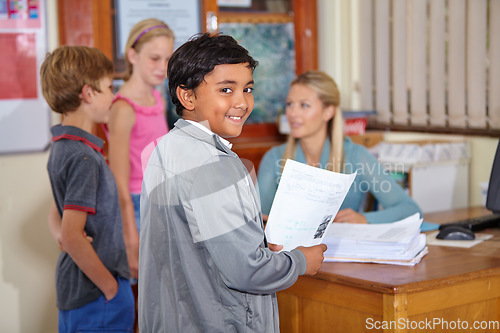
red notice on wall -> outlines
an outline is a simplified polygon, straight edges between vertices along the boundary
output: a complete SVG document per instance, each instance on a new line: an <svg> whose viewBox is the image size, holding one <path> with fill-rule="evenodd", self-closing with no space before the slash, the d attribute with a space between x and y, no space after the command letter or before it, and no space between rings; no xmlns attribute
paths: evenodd
<svg viewBox="0 0 500 333"><path fill-rule="evenodd" d="M0 33L0 70L0 99L16 99L37 98L37 61L36 38L35 33Z"/></svg>
<svg viewBox="0 0 500 333"><path fill-rule="evenodd" d="M372 117L376 115L376 111L372 110L368 110L364 111L363 110L355 111L351 111L343 110L344 126L344 135L361 135L365 133L368 121L368 118Z"/></svg>

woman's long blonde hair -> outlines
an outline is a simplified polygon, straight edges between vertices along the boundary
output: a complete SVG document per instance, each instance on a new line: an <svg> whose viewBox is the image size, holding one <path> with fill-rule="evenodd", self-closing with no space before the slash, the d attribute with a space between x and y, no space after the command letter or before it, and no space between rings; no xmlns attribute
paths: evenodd
<svg viewBox="0 0 500 333"><path fill-rule="evenodd" d="M129 60L127 55L129 48L134 48L136 52L140 52L143 45L155 37L161 36L165 36L172 39L173 42L175 39L174 33L166 23L160 20L153 18L145 19L135 24L131 29L126 43L124 56L126 64L126 70L124 74L124 80L127 81L132 74L133 66Z"/></svg>
<svg viewBox="0 0 500 333"><path fill-rule="evenodd" d="M316 92L324 107L335 106L335 112L333 118L329 120L327 128L328 132L328 137L330 141L330 152L327 165L325 169L332 171L339 172L343 172L343 143L344 139L343 128L343 120L342 113L340 109L340 94L336 82L328 75L321 71L307 71L293 80L290 85L299 84L306 86ZM298 140L289 134L283 157L283 162L282 167L284 167L284 162L288 159L294 159L295 157Z"/></svg>

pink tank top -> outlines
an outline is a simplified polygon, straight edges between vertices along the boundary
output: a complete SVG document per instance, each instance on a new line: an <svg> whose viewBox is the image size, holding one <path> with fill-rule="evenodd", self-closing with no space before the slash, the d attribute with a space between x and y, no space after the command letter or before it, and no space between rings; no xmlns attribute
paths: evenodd
<svg viewBox="0 0 500 333"><path fill-rule="evenodd" d="M153 106L142 106L135 103L128 98L118 93L114 98L113 103L117 100L122 99L126 101L133 107L135 114L135 123L131 131L130 144L130 179L129 181L130 193L140 193L142 184L143 174L143 168L141 160L147 163L151 149L148 149L147 156L142 156L144 148L164 135L168 132L165 111L165 107L161 95L157 90L152 91L157 103ZM104 126L107 135L108 134L107 127Z"/></svg>

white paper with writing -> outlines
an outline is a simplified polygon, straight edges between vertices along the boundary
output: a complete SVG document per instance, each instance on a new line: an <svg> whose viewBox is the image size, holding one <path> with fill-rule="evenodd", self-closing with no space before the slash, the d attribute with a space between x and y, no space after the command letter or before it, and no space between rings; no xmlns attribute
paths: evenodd
<svg viewBox="0 0 500 333"><path fill-rule="evenodd" d="M283 250L290 250L300 246L313 246L321 243L328 227L336 215L357 173L349 174L342 174L314 167L291 160L287 160L280 181L271 209L265 231L268 242L274 244L283 245Z"/></svg>

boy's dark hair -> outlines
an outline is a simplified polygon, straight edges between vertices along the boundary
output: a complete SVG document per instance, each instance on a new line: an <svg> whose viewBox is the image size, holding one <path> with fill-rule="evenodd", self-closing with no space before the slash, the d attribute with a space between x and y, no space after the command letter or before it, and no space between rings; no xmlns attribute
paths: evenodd
<svg viewBox="0 0 500 333"><path fill-rule="evenodd" d="M40 76L42 93L45 99L53 111L62 114L76 110L80 106L81 102L80 94L83 88L86 84L96 91L100 92L100 80L104 78L113 76L114 68L112 61L107 58L100 49L83 46L62 46L47 54L40 68Z"/></svg>
<svg viewBox="0 0 500 333"><path fill-rule="evenodd" d="M176 94L177 87L188 90L195 90L203 81L206 75L212 72L217 65L226 64L235 64L248 63L252 71L256 68L259 62L252 58L247 50L243 47L231 36L218 34L212 35L208 33L194 35L190 40L179 47L173 54L168 65L168 72L169 90L173 103L176 108L176 113L181 117L184 109Z"/></svg>

